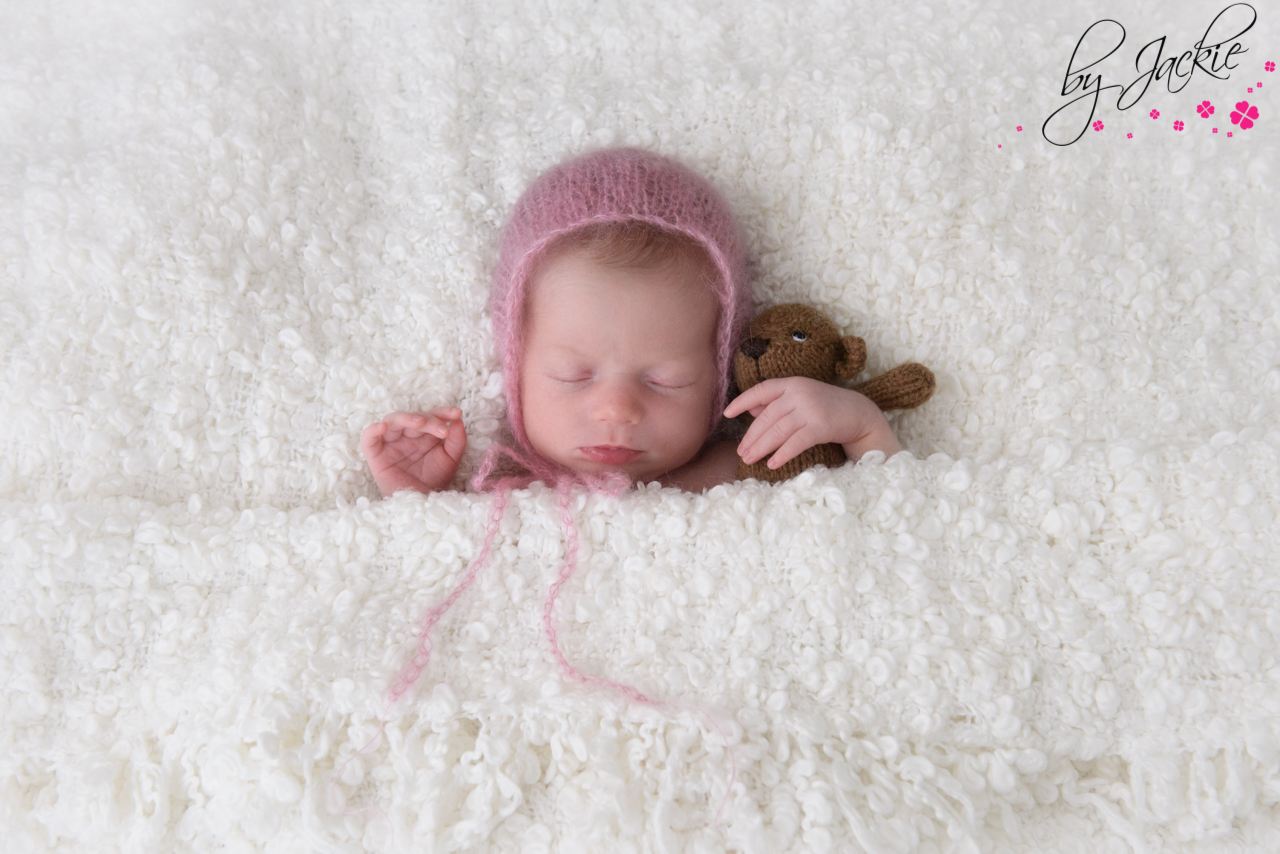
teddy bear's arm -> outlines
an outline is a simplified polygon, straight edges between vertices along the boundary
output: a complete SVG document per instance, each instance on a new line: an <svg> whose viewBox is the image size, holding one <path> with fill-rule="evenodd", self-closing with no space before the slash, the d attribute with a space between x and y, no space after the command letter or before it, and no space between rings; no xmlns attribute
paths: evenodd
<svg viewBox="0 0 1280 854"><path fill-rule="evenodd" d="M924 366L917 363L905 363L861 384L853 386L853 390L857 391L869 398L882 410L905 409L917 407L929 399L936 387L936 381L932 372Z"/></svg>

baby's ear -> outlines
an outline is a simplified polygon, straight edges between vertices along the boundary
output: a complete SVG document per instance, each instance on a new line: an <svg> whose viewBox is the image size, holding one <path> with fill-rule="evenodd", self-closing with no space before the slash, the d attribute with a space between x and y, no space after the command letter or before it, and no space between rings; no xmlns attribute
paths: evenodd
<svg viewBox="0 0 1280 854"><path fill-rule="evenodd" d="M855 336L844 336L839 342L844 355L836 362L835 370L837 378L845 380L852 379L865 369L867 351L865 342L862 338Z"/></svg>

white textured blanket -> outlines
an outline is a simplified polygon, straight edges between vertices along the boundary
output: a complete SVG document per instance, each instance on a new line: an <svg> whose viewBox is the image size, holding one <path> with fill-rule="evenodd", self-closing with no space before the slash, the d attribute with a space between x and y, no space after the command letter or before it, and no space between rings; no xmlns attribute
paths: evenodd
<svg viewBox="0 0 1280 854"><path fill-rule="evenodd" d="M1140 47L1160 37L1164 59L1186 52L1228 3L954 2L835 4L535 3L309 2L49 3L0 5L0 848L27 851L1157 852L1280 850L1280 426L1280 261L1276 140L1280 7L1261 2L1228 78L1161 76L1130 110L1103 90L1096 115L1071 118L1083 139L1061 148L1041 136L1081 33L1103 17L1123 23L1128 37L1100 69L1106 84L1131 84ZM611 142L643 145L685 159L723 190L747 230L758 302L809 301L867 340L874 372L913 358L937 371L935 400L892 420L910 454L806 474L786 485L731 484L698 496L648 487L617 498L577 496L581 564L553 612L562 648L576 667L668 701L650 707L564 677L542 632L543 603L567 546L552 491L515 492L487 566L437 629L434 655L413 697L386 711L385 692L413 649L417 620L455 586L480 546L493 498L458 492L380 500L356 448L361 428L391 410L457 402L473 430L467 477L503 414L484 301L500 224L528 181L560 158ZM1103 25L1092 57L1116 37Z"/></svg>

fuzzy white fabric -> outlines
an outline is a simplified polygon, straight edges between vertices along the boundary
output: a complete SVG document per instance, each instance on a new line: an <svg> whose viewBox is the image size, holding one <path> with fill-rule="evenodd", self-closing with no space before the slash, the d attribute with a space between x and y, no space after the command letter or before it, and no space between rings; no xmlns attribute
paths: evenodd
<svg viewBox="0 0 1280 854"><path fill-rule="evenodd" d="M1230 83L1200 78L1180 96L1156 90L1126 114L1104 95L1104 130L1062 149L1038 137L1076 40L1092 21L1116 17L1130 31L1122 55L1163 34L1180 53L1219 10L1200 3L709 4L700 11L680 2L433 3L430 2L5 3L0 9L0 684L0 834L5 852L46 851L1062 851L1067 852L1280 850L1280 609L1276 513L1280 506L1276 77L1262 71L1278 38L1275 8L1264 3ZM480 544L492 498L458 492L380 500L356 447L360 430L392 409L461 404L473 435L462 484L503 414L484 304L501 221L530 179L560 158L606 143L634 143L683 158L721 187L746 228L759 304L809 300L867 339L874 372L913 358L938 372L936 399L892 420L909 454L805 474L786 485L730 484L698 496L648 487L617 499L580 495L573 507L585 553L555 612L565 654L581 668L673 701L649 708L562 677L541 632L542 604L566 547L552 492L538 486L515 494L489 565L441 624L430 668L375 741L386 688L411 651L417 619L456 584ZM1257 128L1212 136L1193 110L1202 97L1218 102L1218 120L1256 79Z"/></svg>

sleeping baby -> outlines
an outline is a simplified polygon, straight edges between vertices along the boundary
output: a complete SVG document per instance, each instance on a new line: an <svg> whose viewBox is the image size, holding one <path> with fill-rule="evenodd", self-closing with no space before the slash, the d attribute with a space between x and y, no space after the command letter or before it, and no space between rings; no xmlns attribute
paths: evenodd
<svg viewBox="0 0 1280 854"><path fill-rule="evenodd" d="M878 406L858 392L803 377L768 379L727 402L734 350L745 339L752 303L738 228L724 201L703 178L676 162L635 148L601 150L563 163L542 174L520 198L505 229L489 302L506 395L508 445L496 443L478 481L492 468L492 457L505 452L526 477L556 483L621 475L633 483L656 482L694 492L735 479L739 457L749 463L766 458L774 470L813 445L838 442L852 461L874 449L892 455L901 448ZM364 430L360 446L384 496L407 488L427 493L449 487L468 444L462 411L445 405L423 413L396 412ZM739 442L726 438L721 421L748 412L755 418Z"/></svg>

